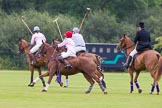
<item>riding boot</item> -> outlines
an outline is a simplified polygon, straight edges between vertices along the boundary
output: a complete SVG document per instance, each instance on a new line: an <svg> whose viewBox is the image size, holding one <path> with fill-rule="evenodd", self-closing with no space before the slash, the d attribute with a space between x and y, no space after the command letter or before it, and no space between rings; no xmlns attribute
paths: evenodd
<svg viewBox="0 0 162 108"><path fill-rule="evenodd" d="M30 60L32 65L35 65L36 64L36 60L34 54L30 54Z"/></svg>
<svg viewBox="0 0 162 108"><path fill-rule="evenodd" d="M128 57L125 64L123 66L128 69L129 66L132 60L132 56L128 56Z"/></svg>
<svg viewBox="0 0 162 108"><path fill-rule="evenodd" d="M67 60L65 60L61 55L60 57L59 55L58 60L65 65L65 68L72 68L71 64L69 64Z"/></svg>
<svg viewBox="0 0 162 108"><path fill-rule="evenodd" d="M64 58L65 68L69 68L67 69L72 68L72 66L73 65L69 64L69 62L65 59Z"/></svg>

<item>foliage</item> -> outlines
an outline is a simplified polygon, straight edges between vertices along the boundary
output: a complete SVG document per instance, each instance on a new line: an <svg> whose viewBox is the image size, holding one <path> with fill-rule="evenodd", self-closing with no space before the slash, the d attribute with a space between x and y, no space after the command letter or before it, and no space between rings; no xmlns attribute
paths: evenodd
<svg viewBox="0 0 162 108"><path fill-rule="evenodd" d="M74 0L67 0L69 1L63 0L0 0L0 24L3 26L0 26L0 55L1 60L0 65L0 69L4 69L8 68L13 67L13 69L18 68L26 68L26 66L15 65L18 55L16 54L17 48L17 43L19 38L26 38L30 43L31 34L22 22L21 19L22 15L29 28L32 30L35 25L39 25L41 32L45 34L47 38L47 42L50 43L52 39L57 39L61 41L61 38L59 33L55 22L52 22L59 17L58 22L62 35L63 35L65 31L70 30L74 27L79 27L83 17L85 14L87 6L91 8L89 15L86 19L81 30L81 32L85 38L85 41L89 43L93 42L106 43L114 43L118 42L120 37L124 34L126 34L133 38L135 34L136 30L136 24L140 21L145 21L145 28L150 31L153 43L159 44L162 42L156 42L154 41L157 37L162 35L162 7L161 9L162 1L160 0L132 0L134 1L126 0L78 0L80 1ZM160 45L156 46L155 44L155 48L161 51ZM22 57L20 61L21 65L22 64ZM9 61L13 61L10 64Z"/></svg>

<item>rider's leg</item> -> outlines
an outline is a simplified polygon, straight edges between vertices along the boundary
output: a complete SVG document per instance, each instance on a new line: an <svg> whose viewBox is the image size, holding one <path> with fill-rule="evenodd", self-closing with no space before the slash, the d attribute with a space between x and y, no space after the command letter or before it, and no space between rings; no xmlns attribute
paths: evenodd
<svg viewBox="0 0 162 108"><path fill-rule="evenodd" d="M65 65L65 68L72 68L71 64L69 64L69 62L61 56L60 57L59 55L58 60Z"/></svg>
<svg viewBox="0 0 162 108"><path fill-rule="evenodd" d="M130 54L127 58L126 63L125 62L124 67L128 68L130 66L130 62L131 63L134 56L137 52L136 47Z"/></svg>
<svg viewBox="0 0 162 108"><path fill-rule="evenodd" d="M36 60L34 54L32 53L29 55L30 57L31 64L34 64L32 65L36 64Z"/></svg>
<svg viewBox="0 0 162 108"><path fill-rule="evenodd" d="M38 50L41 45L35 45L30 51L29 55L31 63L32 64L36 64L36 59L34 55L34 53Z"/></svg>

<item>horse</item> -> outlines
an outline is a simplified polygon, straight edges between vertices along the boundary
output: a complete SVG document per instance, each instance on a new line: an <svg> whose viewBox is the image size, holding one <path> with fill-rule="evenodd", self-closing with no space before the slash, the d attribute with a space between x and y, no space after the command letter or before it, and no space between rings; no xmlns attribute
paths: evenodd
<svg viewBox="0 0 162 108"><path fill-rule="evenodd" d="M18 46L18 51L17 52L18 54L25 53L26 59L29 66L29 67L31 74L30 79L30 83L27 85L31 87L35 86L31 83L33 82L34 71L35 67L38 71L39 75L41 75L42 74L41 67L45 66L46 62L43 57L42 59L37 58L36 60L36 62L37 60L36 65L32 65L30 59L29 54L30 50L30 46L26 40L24 39L19 39ZM43 86L45 87L45 82L43 78L41 78Z"/></svg>
<svg viewBox="0 0 162 108"><path fill-rule="evenodd" d="M130 93L134 92L133 91L133 74L134 70L136 72L135 76L134 81L135 84L137 89L138 89L138 93L142 93L142 90L139 85L137 80L140 73L140 71L144 70L148 70L150 72L151 76L153 79L154 80L152 86L150 94L152 94L154 92L154 88L156 87L157 93L158 95L160 91L158 84L159 81L161 77L162 71L162 70L159 69L159 66L162 66L162 63L160 61L161 56L157 51L153 50L148 50L146 49L145 51L141 52L134 56L136 57L133 62L132 62L130 67L128 69L129 75L130 73ZM128 55L129 55L131 51L135 48L135 44L134 43L128 36L124 34L120 40L120 42L118 44L118 48L122 49L120 50L125 50L127 56Z"/></svg>
<svg viewBox="0 0 162 108"><path fill-rule="evenodd" d="M80 56L76 57L71 57L67 58L68 62L73 66L71 67L73 68L69 69L64 68L64 64L60 63L57 58L60 54L59 50L55 50L57 49L53 47L54 46L47 44L49 43L44 43L40 48L38 51L38 54L43 55L41 56L46 55L47 58L51 60L50 61L48 64L48 72L44 73L46 74L41 75L33 81L33 85L34 84L41 78L44 77L49 76L48 83L47 81L46 87L43 88L42 92L47 92L49 86L54 75L57 74L66 75L64 76L73 75L78 73L82 73L85 78L90 84L89 88L88 89L85 93L90 93L92 89L95 82L96 81L99 85L101 89L104 93L105 94L107 94L106 85L105 81L104 80L104 76L101 72L97 70L97 66L95 62L91 59L87 57Z"/></svg>
<svg viewBox="0 0 162 108"><path fill-rule="evenodd" d="M95 54L82 51L81 51L77 53L77 56L83 56L93 59L93 60L97 65L97 69L102 72L101 63L103 60L99 55ZM56 45L62 42L59 42L61 41L55 40L53 38L52 43L51 45L55 46ZM64 83L66 83L64 87L68 87L68 76L66 76L66 82ZM60 52L65 51L66 51L66 49L64 46L60 48Z"/></svg>

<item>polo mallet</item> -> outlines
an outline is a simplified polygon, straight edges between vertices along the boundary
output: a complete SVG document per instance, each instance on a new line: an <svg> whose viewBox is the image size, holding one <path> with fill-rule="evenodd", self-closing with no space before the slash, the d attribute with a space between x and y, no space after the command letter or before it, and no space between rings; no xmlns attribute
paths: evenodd
<svg viewBox="0 0 162 108"><path fill-rule="evenodd" d="M26 22L24 21L24 17L22 15L21 19L24 24L27 28L31 34L32 36L33 34Z"/></svg>
<svg viewBox="0 0 162 108"><path fill-rule="evenodd" d="M57 26L57 28L61 37L62 41L63 39L59 26L57 20L60 18L56 18L53 22L55 22Z"/></svg>
<svg viewBox="0 0 162 108"><path fill-rule="evenodd" d="M79 28L79 32L80 32L84 22L88 15L91 9L89 8L87 8L87 10L83 18Z"/></svg>

